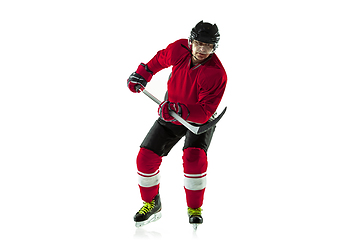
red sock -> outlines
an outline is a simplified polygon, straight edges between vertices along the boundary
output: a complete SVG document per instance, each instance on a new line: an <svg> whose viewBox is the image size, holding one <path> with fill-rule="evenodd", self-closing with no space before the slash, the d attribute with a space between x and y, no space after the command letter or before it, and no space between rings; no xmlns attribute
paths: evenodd
<svg viewBox="0 0 360 240"><path fill-rule="evenodd" d="M184 150L183 158L184 174L185 178L184 179L184 185L186 196L187 203L188 207L193 208L197 208L201 207L203 203L204 195L206 184L207 158L206 154L204 150L199 148L188 148Z"/></svg>
<svg viewBox="0 0 360 240"><path fill-rule="evenodd" d="M158 194L159 188L160 177L159 170L162 160L162 158L150 150L143 148L141 148L138 155L137 159L138 177L139 186L142 199L146 202L151 202L156 195Z"/></svg>
<svg viewBox="0 0 360 240"><path fill-rule="evenodd" d="M203 204L204 195L205 189L199 190L189 190L184 187L185 189L186 194L187 206L194 209L201 207Z"/></svg>

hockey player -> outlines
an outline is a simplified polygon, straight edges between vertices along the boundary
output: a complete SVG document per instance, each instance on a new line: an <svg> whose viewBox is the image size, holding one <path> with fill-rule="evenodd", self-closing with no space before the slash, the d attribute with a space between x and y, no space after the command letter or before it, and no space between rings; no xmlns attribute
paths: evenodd
<svg viewBox="0 0 360 240"><path fill-rule="evenodd" d="M183 149L184 186L188 208L189 222L195 226L204 222L201 213L206 184L207 166L207 152L214 132L215 126L203 134L195 135L173 118L168 112L174 111L184 119L193 124L203 124L210 121L218 106L224 93L227 81L226 73L220 61L214 52L217 48L220 36L217 26L206 22L201 21L192 29L189 39L181 39L172 43L165 49L159 51L147 64L141 63L136 71L130 75L127 81L128 87L132 92L141 92L156 73L165 68L172 66L172 72L167 84L167 95L165 101L161 103L158 109L159 119L157 119L140 146L140 150L137 157L137 164L140 193L144 204L134 217L137 228L150 222L155 221L161 217L161 204L159 192L159 183L160 179L159 168L163 157L167 155L176 143L185 135L185 143Z"/></svg>

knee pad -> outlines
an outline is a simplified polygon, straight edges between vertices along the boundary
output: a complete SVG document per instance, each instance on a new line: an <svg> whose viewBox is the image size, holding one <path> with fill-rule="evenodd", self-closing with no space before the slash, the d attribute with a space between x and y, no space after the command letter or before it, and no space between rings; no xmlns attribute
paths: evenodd
<svg viewBox="0 0 360 240"><path fill-rule="evenodd" d="M141 148L138 154L136 162L139 173L140 172L148 174L158 171L162 161L162 157L161 157L152 151L144 148Z"/></svg>
<svg viewBox="0 0 360 240"><path fill-rule="evenodd" d="M206 173L208 164L207 161L207 156L204 150L199 148L185 148L183 152L183 161L184 173L187 174L201 174Z"/></svg>

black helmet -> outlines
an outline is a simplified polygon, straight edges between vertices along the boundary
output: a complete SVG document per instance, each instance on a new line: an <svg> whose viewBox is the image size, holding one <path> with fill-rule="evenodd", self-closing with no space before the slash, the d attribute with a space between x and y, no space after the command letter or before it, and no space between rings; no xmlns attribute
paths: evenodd
<svg viewBox="0 0 360 240"><path fill-rule="evenodd" d="M217 47L218 47L218 43L220 39L220 36L217 25L201 21L191 30L191 33L189 39L189 45L191 44L193 40L195 40L206 43L214 44L214 52Z"/></svg>

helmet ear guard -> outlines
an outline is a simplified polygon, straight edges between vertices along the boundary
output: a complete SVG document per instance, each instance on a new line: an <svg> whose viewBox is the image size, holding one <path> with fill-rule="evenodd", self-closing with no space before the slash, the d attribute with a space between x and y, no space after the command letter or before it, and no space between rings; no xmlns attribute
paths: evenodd
<svg viewBox="0 0 360 240"><path fill-rule="evenodd" d="M202 19L191 31L188 41L189 48L190 47L193 41L194 40L195 40L206 43L214 44L213 51L214 53L216 49L217 49L219 40L220 40L220 36L217 25L205 22L205 24Z"/></svg>

